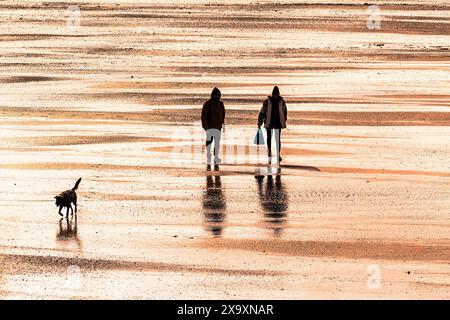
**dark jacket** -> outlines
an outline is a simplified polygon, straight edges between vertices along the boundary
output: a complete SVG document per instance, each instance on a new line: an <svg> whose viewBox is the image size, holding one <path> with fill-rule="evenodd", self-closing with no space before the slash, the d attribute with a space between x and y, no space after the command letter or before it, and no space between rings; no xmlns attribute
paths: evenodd
<svg viewBox="0 0 450 320"><path fill-rule="evenodd" d="M225 120L225 110L224 105L220 99L220 91L215 88L211 95L211 99L205 102L203 106L201 118L202 122L202 126L204 130L213 129L217 129L221 130Z"/></svg>
<svg viewBox="0 0 450 320"><path fill-rule="evenodd" d="M287 116L287 108L284 100L281 96L279 100L278 106L272 106L271 97L268 97L264 102L258 117L258 126L260 126L264 123L264 128L270 128L271 126L272 112L279 112L279 119L281 128L286 128Z"/></svg>

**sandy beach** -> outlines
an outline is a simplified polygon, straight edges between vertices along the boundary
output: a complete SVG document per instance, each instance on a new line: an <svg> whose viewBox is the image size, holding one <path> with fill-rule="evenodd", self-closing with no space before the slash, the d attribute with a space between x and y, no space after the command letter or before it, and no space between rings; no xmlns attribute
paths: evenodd
<svg viewBox="0 0 450 320"><path fill-rule="evenodd" d="M0 208L0 299L450 299L450 2L429 0L373 1L381 10L381 29L368 29L368 5L363 1L208 1L204 0L148 1L6 1L0 2ZM253 145L259 110L275 84L279 86L289 111L288 128L282 132L282 165L267 165L266 148ZM200 118L202 105L215 85L221 89L226 111L226 130L222 137L222 165L206 167ZM60 219L53 196L72 187L80 176L82 180L78 192L78 218ZM74 5L79 8L79 25L70 16Z"/></svg>

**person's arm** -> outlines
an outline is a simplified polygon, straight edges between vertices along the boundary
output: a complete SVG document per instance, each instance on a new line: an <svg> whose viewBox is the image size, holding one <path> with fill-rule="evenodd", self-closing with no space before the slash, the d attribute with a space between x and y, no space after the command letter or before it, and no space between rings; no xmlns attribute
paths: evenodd
<svg viewBox="0 0 450 320"><path fill-rule="evenodd" d="M222 124L223 130L225 133L225 108L223 103L221 104L222 110Z"/></svg>
<svg viewBox="0 0 450 320"><path fill-rule="evenodd" d="M288 120L287 115L288 117L287 107L285 102L283 99L284 111L283 109L284 113L285 120L287 123L287 118Z"/></svg>
<svg viewBox="0 0 450 320"><path fill-rule="evenodd" d="M203 105L201 118L202 124L202 126L204 130L207 130L209 126L208 127L207 114L207 107L206 103Z"/></svg>
<svg viewBox="0 0 450 320"><path fill-rule="evenodd" d="M258 127L260 128L265 120L266 120L267 110L268 103L266 98L266 100L264 102L259 114L258 119Z"/></svg>

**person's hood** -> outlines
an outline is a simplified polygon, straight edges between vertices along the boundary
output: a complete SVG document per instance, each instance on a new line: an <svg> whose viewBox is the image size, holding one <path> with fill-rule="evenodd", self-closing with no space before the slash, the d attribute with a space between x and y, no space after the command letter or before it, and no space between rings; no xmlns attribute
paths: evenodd
<svg viewBox="0 0 450 320"><path fill-rule="evenodd" d="M272 94L273 95L277 94L280 95L280 91L278 87L279 86L275 86L273 89Z"/></svg>
<svg viewBox="0 0 450 320"><path fill-rule="evenodd" d="M211 95L211 99L215 101L219 101L221 97L221 93L219 89L215 87L212 91ZM217 96L216 100L215 97L215 96Z"/></svg>
<svg viewBox="0 0 450 320"><path fill-rule="evenodd" d="M277 101L281 101L283 99L281 95L280 96L280 91L277 85L273 88L272 95L267 97L271 100L269 101L273 101L273 95L276 94L278 95Z"/></svg>

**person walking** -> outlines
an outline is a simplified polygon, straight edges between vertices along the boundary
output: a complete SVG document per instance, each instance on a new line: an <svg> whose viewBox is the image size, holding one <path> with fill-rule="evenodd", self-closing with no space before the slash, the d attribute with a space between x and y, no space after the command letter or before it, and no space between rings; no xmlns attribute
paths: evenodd
<svg viewBox="0 0 450 320"><path fill-rule="evenodd" d="M267 98L264 102L261 110L258 117L258 128L261 128L263 122L267 132L268 161L270 164L272 160L272 137L274 134L275 138L278 158L278 163L282 161L281 154L281 130L286 128L287 116L287 109L286 104L283 98L280 94L279 88L275 86L272 91L272 95L267 97Z"/></svg>
<svg viewBox="0 0 450 320"><path fill-rule="evenodd" d="M224 128L225 116L225 108L223 102L219 99L221 99L221 91L217 88L213 88L210 99L204 103L201 116L202 124L203 129L206 131L206 141L207 163L211 165L211 145L214 139L214 164L220 164L221 160L219 156L220 148L221 133L221 129Z"/></svg>

